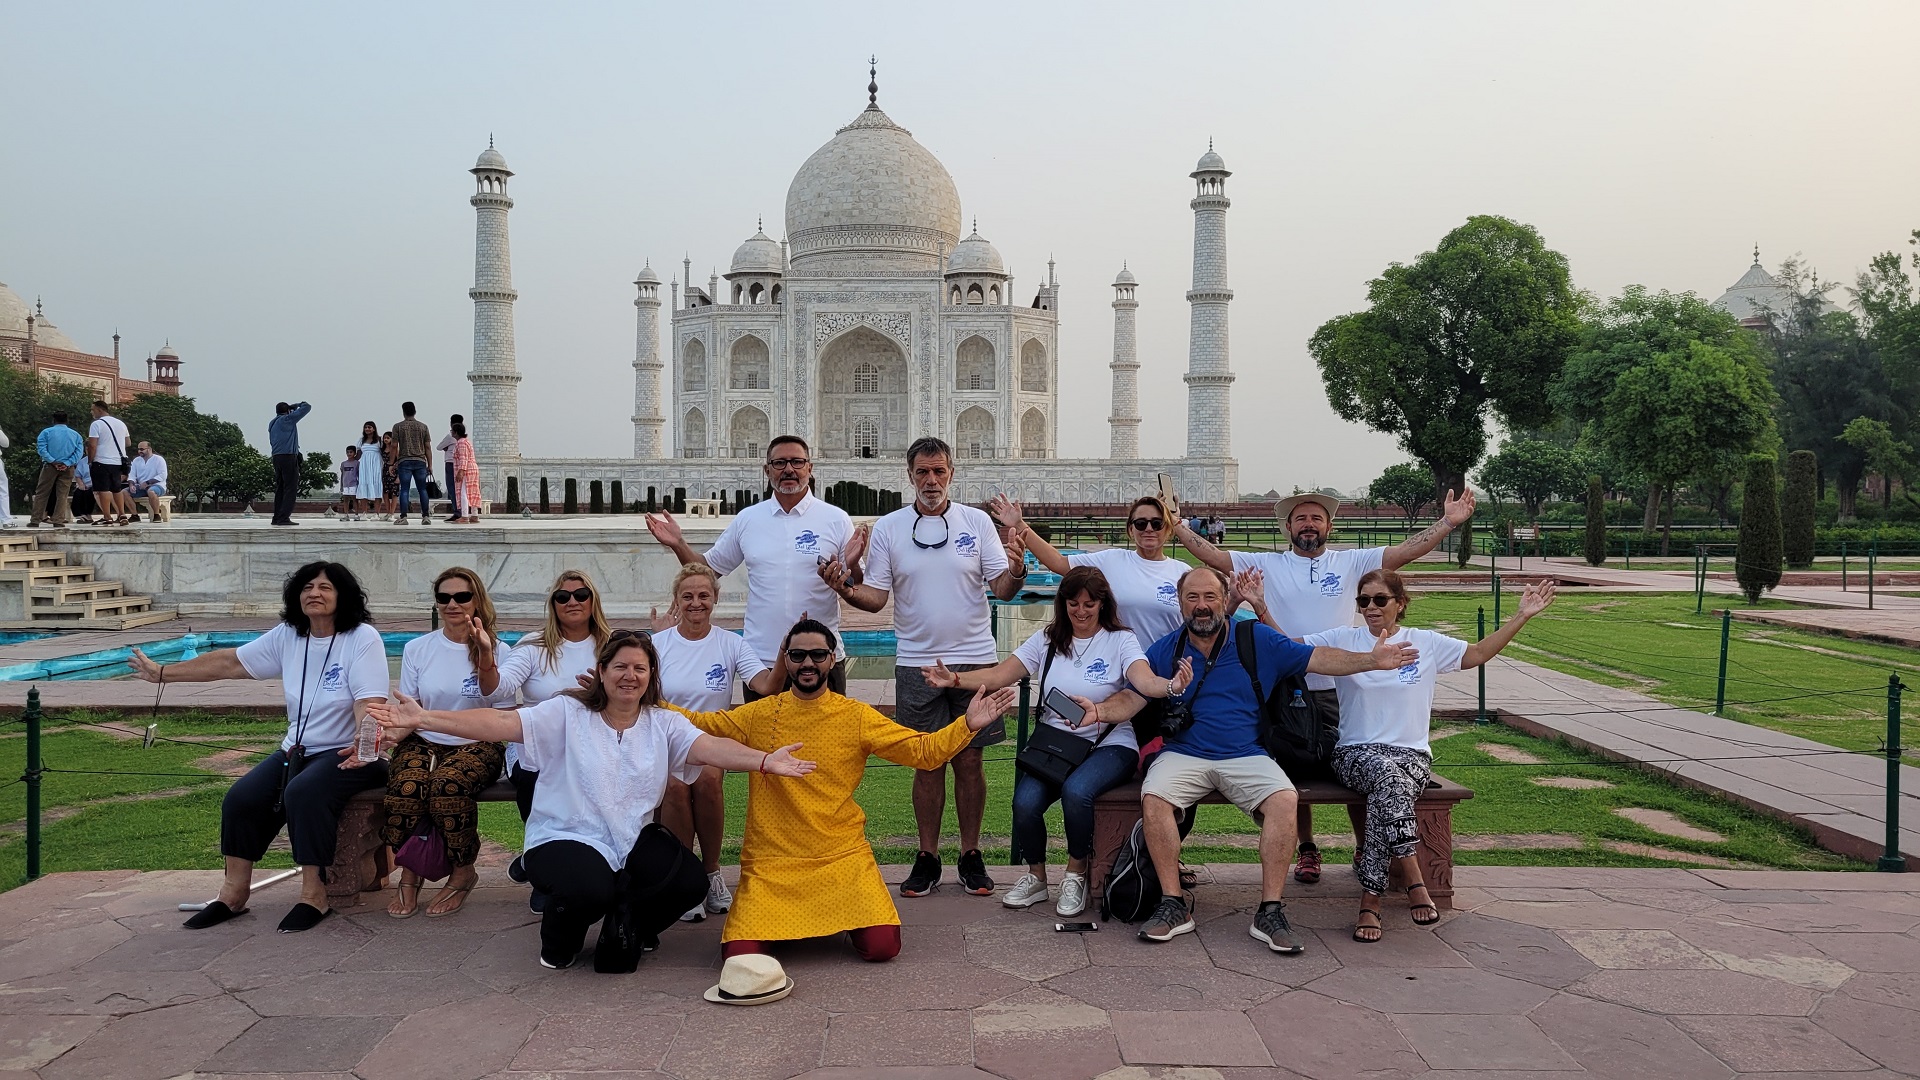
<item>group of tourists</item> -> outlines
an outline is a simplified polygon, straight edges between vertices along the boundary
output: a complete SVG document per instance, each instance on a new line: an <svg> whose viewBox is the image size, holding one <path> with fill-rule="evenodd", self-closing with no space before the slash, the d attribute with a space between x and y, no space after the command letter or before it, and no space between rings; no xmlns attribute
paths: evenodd
<svg viewBox="0 0 1920 1080"><path fill-rule="evenodd" d="M138 504L144 500L153 519L161 517L160 499L167 494L167 463L146 440L134 445L125 422L113 414L111 404L99 399L91 404L91 419L84 437L68 424L68 414L56 410L34 441L41 466L32 500L28 526L66 527L76 522L101 527L125 526L139 520ZM0 527L13 528L4 476L0 477ZM0 433L0 450L9 445L4 433Z"/></svg>
<svg viewBox="0 0 1920 1080"><path fill-rule="evenodd" d="M1259 820L1263 891L1249 933L1281 954L1303 949L1282 901L1286 876L1316 881L1322 869L1296 783L1262 744L1264 691L1305 675L1302 702L1336 746L1321 767L1365 798L1353 811L1362 899L1353 937L1377 942L1390 871L1405 883L1415 923L1440 918L1415 856L1414 806L1432 771L1428 735L1436 676L1485 663L1553 599L1551 584L1527 590L1515 617L1476 645L1400 625L1409 600L1396 568L1427 553L1474 512L1471 493L1448 498L1436 524L1392 548L1330 550L1335 500L1310 493L1279 504L1290 550L1277 553L1222 552L1158 496L1136 498L1126 517L1127 546L1065 555L1026 522L1018 502L997 496L985 509L953 503L954 453L940 439L919 439L907 452L913 502L867 526L814 496L808 443L786 435L770 444L764 469L773 497L743 509L704 554L693 551L670 514L649 514L646 527L683 564L649 632L612 629L591 576L567 569L554 582L542 628L503 648L484 581L467 567L446 567L431 585L439 628L406 643L395 693L362 588L345 565L312 562L287 580L280 624L250 644L163 666L134 651L135 673L155 683L280 677L290 722L280 748L231 787L222 810L221 848L228 865L220 895L186 925L210 927L248 911L250 870L284 826L302 873L302 895L279 929L298 933L329 916L323 869L333 863L338 815L355 792L385 786L382 838L402 866L387 915L438 918L459 913L478 879L477 795L505 774L526 824L524 851L508 869L542 917L540 963L571 966L597 922L596 970L627 972L673 923L725 913L723 978L710 1000L773 1001L792 985L765 955L776 942L846 933L860 958L881 962L900 952L900 918L877 867L855 792L871 755L916 769L911 795L920 848L898 894L922 898L942 885L941 831L950 769L959 830L958 884L968 894L994 895L979 840L987 789L981 749L1005 739L1003 720L1022 678L1032 680L1049 766L1022 758L1012 796L1014 841L1028 865L1001 903L1026 908L1053 899L1045 812L1061 803L1067 852L1054 910L1077 917L1090 905L1095 799L1140 775L1144 836L1163 897L1139 935L1159 943L1194 929L1179 858L1184 814L1214 792ZM894 716L847 697L841 604L872 612L891 605L896 642ZM1028 557L1061 576L1050 622L1000 660L988 604L1022 590ZM726 769L750 774L737 892L720 874ZM748 574L743 635L713 626L724 577L743 566ZM1188 546L1199 567L1172 557L1169 538Z"/></svg>
<svg viewBox="0 0 1920 1080"><path fill-rule="evenodd" d="M338 473L342 502L339 520L351 523L372 519L405 526L411 515L411 496L418 492L421 525L431 524L432 455L436 449L444 456L446 485L443 495L451 504L447 524L476 524L482 507L478 465L463 415L451 414L448 432L436 445L426 424L418 419L414 402L401 403L402 419L384 433L372 419L364 422L357 442L346 447ZM297 425L311 410L310 404L279 402L268 430L275 476L273 526L298 525L291 516L301 485L301 455Z"/></svg>

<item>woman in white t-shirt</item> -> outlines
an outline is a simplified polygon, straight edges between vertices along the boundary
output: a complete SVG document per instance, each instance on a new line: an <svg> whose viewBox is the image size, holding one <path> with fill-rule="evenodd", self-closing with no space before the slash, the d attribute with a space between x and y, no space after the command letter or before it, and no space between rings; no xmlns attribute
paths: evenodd
<svg viewBox="0 0 1920 1080"><path fill-rule="evenodd" d="M426 908L429 919L459 911L479 877L474 866L480 846L475 796L500 777L504 759L503 745L430 732L414 734L394 746L390 761L382 839L397 850L427 821L441 833L451 870L446 884ZM496 658L495 610L478 574L462 566L442 570L432 585L441 628L409 641L403 650L399 690L430 709L455 710L495 707L514 701L514 688L503 688ZM417 912L422 879L413 870L402 869L395 897L386 912L393 918L409 918Z"/></svg>
<svg viewBox="0 0 1920 1080"><path fill-rule="evenodd" d="M1306 645L1370 651L1381 638L1417 648L1418 661L1394 670L1364 672L1334 679L1340 705L1339 735L1331 765L1340 782L1365 796L1365 823L1359 838L1355 867L1364 892L1353 936L1356 941L1377 942L1381 937L1380 905L1391 869L1397 866L1406 878L1412 919L1421 926L1437 922L1441 916L1426 889L1416 853L1418 842L1414 805L1431 777L1430 724L1437 677L1446 672L1477 667L1491 660L1514 638L1520 627L1551 603L1555 589L1551 579L1525 590L1517 614L1481 641L1472 644L1427 630L1400 627L1409 597L1400 574L1379 568L1363 574L1357 585L1357 602L1367 624L1363 627L1344 627L1304 637Z"/></svg>
<svg viewBox="0 0 1920 1080"><path fill-rule="evenodd" d="M1112 588L1120 621L1133 631L1143 650L1181 626L1177 581L1189 566L1165 553L1173 520L1157 496L1145 496L1135 499L1126 516L1126 533L1132 546L1065 555L1024 522L1020 505L1002 494L989 501L989 510L1005 526L1013 532L1045 569L1064 576L1071 567L1090 566L1101 570Z"/></svg>
<svg viewBox="0 0 1920 1080"><path fill-rule="evenodd" d="M1029 907L1049 898L1045 812L1056 801L1061 802L1069 859L1056 912L1069 918L1085 910L1088 892L1086 877L1093 850L1093 803L1099 794L1132 778L1138 761L1138 743L1130 723L1075 725L1044 705L1050 692L1058 688L1085 708L1129 687L1146 697L1165 697L1183 690L1192 673L1186 662L1170 681L1154 674L1134 634L1119 621L1114 593L1103 573L1094 567L1073 567L1064 575L1056 593L1053 619L996 666L955 673L940 663L922 670L929 685L967 690L1000 689L1028 676L1035 680L1033 700L1040 703L1040 722L1093 743L1088 756L1058 785L1022 769L1017 777L1013 800L1014 843L1028 858L1028 869L1002 901L1008 907Z"/></svg>
<svg viewBox="0 0 1920 1080"><path fill-rule="evenodd" d="M671 604L665 617L653 610L653 642L659 655L662 702L697 712L720 712L733 707L733 684L737 680L762 697L779 692L785 676L783 657L775 668L768 668L748 647L741 635L712 626L711 617L719 595L718 574L702 562L684 564L673 581ZM706 898L683 914L682 921L699 922L707 915L728 912L733 898L719 867L725 821L724 792L721 769L707 764L676 773L669 781L659 819L691 850L697 837L708 885Z"/></svg>
<svg viewBox="0 0 1920 1080"><path fill-rule="evenodd" d="M388 736L430 731L481 741L501 740L522 743L522 760L541 774L527 828L526 869L535 885L551 897L542 917L540 962L551 969L573 964L593 923L606 916L595 958L596 971L631 971L641 950L705 892L706 883L691 852L654 820L670 774L689 763L795 778L807 776L815 763L794 758L798 743L763 753L731 740L701 733L682 715L660 706L657 653L647 635L619 630L599 650L592 689L572 689L544 703L515 710L483 709L454 712L427 710L408 696L372 709Z"/></svg>
<svg viewBox="0 0 1920 1080"><path fill-rule="evenodd" d="M130 664L136 677L154 683L282 679L289 725L279 748L231 785L222 802L220 844L226 871L217 899L185 922L188 929L205 929L247 912L253 868L283 827L288 830L293 859L302 871L301 899L278 925L282 934L308 930L332 913L322 872L334 862L340 811L354 794L386 783L385 760L357 761L353 749L360 721L374 703L385 703L389 686L384 646L368 611L365 592L352 573L339 563L313 562L300 567L285 582L280 622L265 634L235 649L216 650L179 663L160 665L135 648Z"/></svg>

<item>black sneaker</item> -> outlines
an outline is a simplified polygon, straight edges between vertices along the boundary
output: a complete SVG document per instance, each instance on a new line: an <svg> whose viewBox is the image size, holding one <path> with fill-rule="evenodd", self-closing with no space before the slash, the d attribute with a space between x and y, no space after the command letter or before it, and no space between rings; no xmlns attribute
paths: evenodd
<svg viewBox="0 0 1920 1080"><path fill-rule="evenodd" d="M1170 941L1173 937L1192 932L1195 928L1195 924L1183 900L1176 896L1164 896L1152 915L1142 927L1138 934L1141 939L1157 942Z"/></svg>
<svg viewBox="0 0 1920 1080"><path fill-rule="evenodd" d="M1286 916L1284 903L1280 901L1267 901L1260 904L1250 929L1250 936L1267 944L1273 951L1290 955L1304 952L1304 946Z"/></svg>
<svg viewBox="0 0 1920 1080"><path fill-rule="evenodd" d="M562 957L551 955L543 948L539 956L539 961L542 967L557 970L563 970L572 966L577 959L578 953Z"/></svg>
<svg viewBox="0 0 1920 1080"><path fill-rule="evenodd" d="M512 881L522 884L528 883L529 879L524 867L523 856L516 855L507 868L507 875Z"/></svg>
<svg viewBox="0 0 1920 1080"><path fill-rule="evenodd" d="M900 894L905 897L921 897L927 895L937 887L943 868L939 857L931 852L919 851L912 870L900 887Z"/></svg>
<svg viewBox="0 0 1920 1080"><path fill-rule="evenodd" d="M958 877L966 892L975 895L991 895L995 890L995 883L986 871L983 855L977 848L962 854L958 862L957 871Z"/></svg>
<svg viewBox="0 0 1920 1080"><path fill-rule="evenodd" d="M535 914L544 914L548 900L548 895L536 888L530 891L528 902L529 910Z"/></svg>

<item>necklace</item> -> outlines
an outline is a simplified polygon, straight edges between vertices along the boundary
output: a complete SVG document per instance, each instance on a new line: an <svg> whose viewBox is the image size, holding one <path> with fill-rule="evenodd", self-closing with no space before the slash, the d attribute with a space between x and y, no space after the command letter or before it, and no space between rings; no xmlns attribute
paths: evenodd
<svg viewBox="0 0 1920 1080"><path fill-rule="evenodd" d="M1084 639L1075 639L1071 647L1072 659L1076 667L1082 666L1081 662L1094 641L1094 636Z"/></svg>

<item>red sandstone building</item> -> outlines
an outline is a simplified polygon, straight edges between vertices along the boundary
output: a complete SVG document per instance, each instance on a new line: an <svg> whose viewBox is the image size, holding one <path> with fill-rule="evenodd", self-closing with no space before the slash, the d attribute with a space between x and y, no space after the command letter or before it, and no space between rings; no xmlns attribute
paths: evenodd
<svg viewBox="0 0 1920 1080"><path fill-rule="evenodd" d="M85 352L45 316L38 302L32 307L0 282L0 361L23 365L47 378L87 387L101 399L114 404L148 393L178 394L181 384L179 355L167 345L147 359L147 380L129 379L123 375L120 362L120 334L114 334L112 356Z"/></svg>

